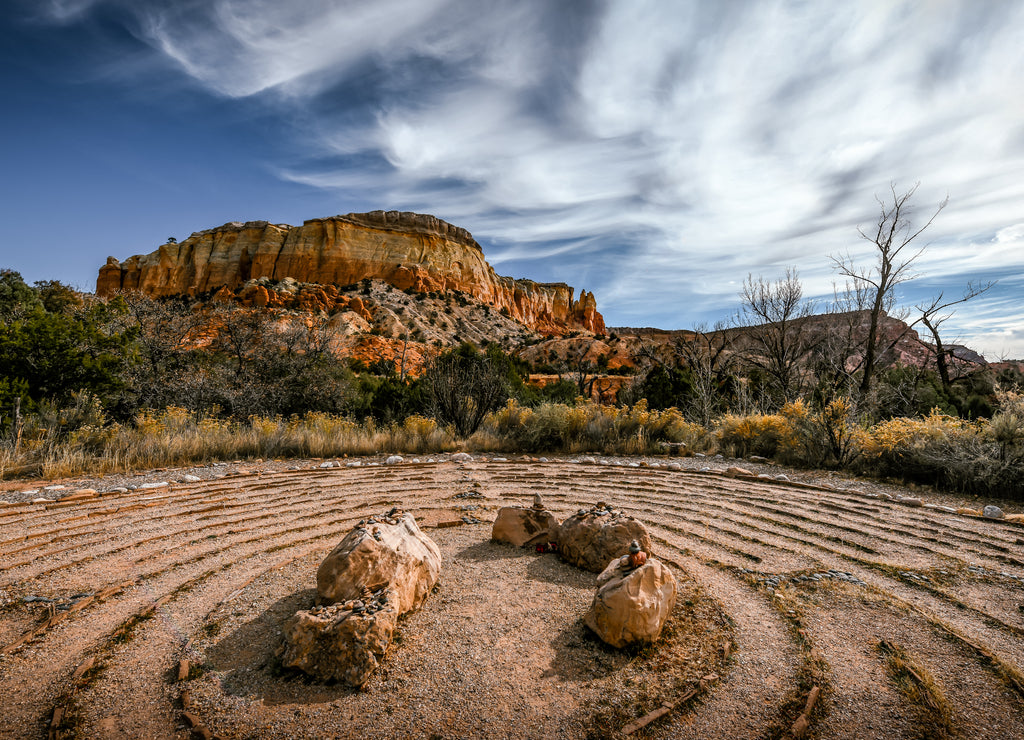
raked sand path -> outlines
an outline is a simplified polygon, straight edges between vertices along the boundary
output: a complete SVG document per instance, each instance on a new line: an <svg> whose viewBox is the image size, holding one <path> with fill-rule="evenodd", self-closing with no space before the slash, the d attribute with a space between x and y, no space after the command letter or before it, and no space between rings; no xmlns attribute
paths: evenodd
<svg viewBox="0 0 1024 740"><path fill-rule="evenodd" d="M691 695L633 737L692 738L1024 738L1024 527L867 497L852 491L682 469L616 466L573 460L448 460L275 471L62 501L6 505L0 516L0 738L184 738L619 737L634 720L663 704ZM316 565L358 520L396 505L413 513L444 554L440 585L422 610L403 619L394 646L363 691L319 684L279 666L282 621L314 602ZM670 564L681 584L680 599L661 643L652 648L622 652L603 647L580 622L594 593L594 576L543 555L489 542L490 523L501 505L530 503L536 492L561 519L600 500L642 519L653 536L655 555Z"/></svg>

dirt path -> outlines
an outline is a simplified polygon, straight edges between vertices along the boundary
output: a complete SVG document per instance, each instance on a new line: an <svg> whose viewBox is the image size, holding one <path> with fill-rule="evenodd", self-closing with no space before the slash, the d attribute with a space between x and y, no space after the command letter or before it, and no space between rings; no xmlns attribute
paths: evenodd
<svg viewBox="0 0 1024 740"><path fill-rule="evenodd" d="M638 733L642 737L788 737L814 685L822 694L807 718L810 737L1021 737L1024 729L1024 528L837 490L690 470L560 461L479 461L273 470L64 501L13 504L0 510L0 738L73 737L190 737L189 718L221 737L614 737L625 724L713 672L720 676L703 694ZM413 512L443 551L442 585L423 610L403 621L399 639L364 693L318 685L279 668L280 622L312 602L315 567L356 521L396 504ZM528 502L536 492L560 518L602 500L647 522L658 554L677 569L683 596L659 649L622 654L602 647L579 621L593 595L593 577L547 557L489 543L489 522L502 504ZM909 673L895 667L884 643L893 645L914 666ZM185 657L194 668L187 681L177 682L177 665ZM486 523L435 528L466 515ZM915 676L928 678L928 691L914 689Z"/></svg>

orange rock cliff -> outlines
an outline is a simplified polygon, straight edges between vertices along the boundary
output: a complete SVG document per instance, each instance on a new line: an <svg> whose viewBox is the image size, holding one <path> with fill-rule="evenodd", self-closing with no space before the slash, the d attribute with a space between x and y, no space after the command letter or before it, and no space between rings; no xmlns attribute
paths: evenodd
<svg viewBox="0 0 1024 740"><path fill-rule="evenodd" d="M236 222L195 233L181 243L166 243L150 254L133 256L122 262L111 256L99 272L96 293L107 297L119 291L137 290L152 297L204 294L226 288L233 292L248 281L263 278L279 281L288 278L305 283L342 286L354 284L365 278L384 281L400 289L428 292L460 290L500 310L506 309L511 317L541 333L559 334L572 330L587 330L601 335L606 330L592 293L583 290L575 301L573 288L563 283L544 283L499 276L486 261L481 248L469 232L430 215L389 210L308 220L300 227L258 221L243 223Z"/></svg>

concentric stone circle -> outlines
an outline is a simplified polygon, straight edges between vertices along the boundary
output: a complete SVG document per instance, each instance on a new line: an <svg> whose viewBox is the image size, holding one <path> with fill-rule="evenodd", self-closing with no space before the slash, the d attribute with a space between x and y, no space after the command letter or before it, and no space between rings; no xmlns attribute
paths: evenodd
<svg viewBox="0 0 1024 740"><path fill-rule="evenodd" d="M82 736L188 737L191 724L220 736L289 737L303 729L365 738L385 729L411 733L426 728L440 736L481 736L507 717L520 717L502 729L508 737L534 737L538 728L584 738L598 716L610 736L651 707L642 670L625 685L626 663L646 660L679 671L678 686L661 687L667 700L710 672L720 676L704 693L641 731L658 737L785 735L802 716L810 689L818 685L821 698L805 719L817 737L910 737L932 710L909 697L878 644L893 643L932 681L944 698L950 727L977 737L1024 737L1024 638L1024 530L1018 526L781 481L660 468L476 458L471 461L303 470L234 477L68 502L30 504L0 508L0 587L9 601L0 618L0 693L6 700L0 727L3 737ZM452 624L460 611L470 614L462 665L450 665L454 688L414 699L415 681L415 645L398 645L365 707L393 704L376 724L363 722L352 710L360 697L273 673L274 616L311 604L315 566L357 520L395 505L413 512L446 554L441 586L419 619L402 626L411 639ZM536 492L560 518L601 500L640 518L652 534L654 550L691 588L678 619L721 642L680 641L672 654L601 658L575 622L592 594L591 577L548 557L487 543L490 521L500 505L528 504ZM478 680L505 687L511 707L486 717L459 714L478 705L464 667L488 664L476 640L492 642L500 669ZM560 621L542 608L509 607L508 595L485 585L505 578L526 580L519 604L562 598L577 616ZM517 673L516 646L534 645L549 675ZM278 688L254 692L251 672L263 672ZM573 662L595 656L609 665L588 669ZM467 514L483 523L462 523Z"/></svg>

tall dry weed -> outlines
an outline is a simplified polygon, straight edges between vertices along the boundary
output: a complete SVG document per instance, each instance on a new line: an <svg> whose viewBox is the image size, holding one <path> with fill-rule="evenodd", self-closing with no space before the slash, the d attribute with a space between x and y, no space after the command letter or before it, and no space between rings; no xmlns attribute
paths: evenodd
<svg viewBox="0 0 1024 740"><path fill-rule="evenodd" d="M990 420L967 421L935 411L924 417L888 419L869 428L859 425L855 408L843 398L822 409L813 410L801 402L788 404L775 414L725 415L710 429L686 420L677 409L651 410L643 400L627 408L586 402L573 406L549 402L530 409L511 401L486 417L482 426L469 440L459 440L452 429L442 427L432 418L416 415L385 426L319 412L290 417L254 416L242 423L178 408L142 412L129 424L105 423L101 409L89 397L78 398L71 410L51 410L27 418L17 451L9 439L0 444L0 475L40 474L50 478L207 463L220 460L255 458L310 457L454 451L461 443L468 449L487 452L550 452L642 455L664 453L663 443L684 443L691 452L717 450L739 457L762 455L793 465L846 467L858 472L929 483L956 490L1013 498L1024 498L1024 395L1005 396L1002 410Z"/></svg>
<svg viewBox="0 0 1024 740"><path fill-rule="evenodd" d="M631 407L625 408L586 402L572 406L556 403L544 403L532 409L520 407L513 401L485 418L481 432L470 441L475 449L497 449L512 451L624 454L649 454L662 452L661 442L685 443L703 447L711 443L705 429L685 420L677 409L649 410L646 401L642 400Z"/></svg>

